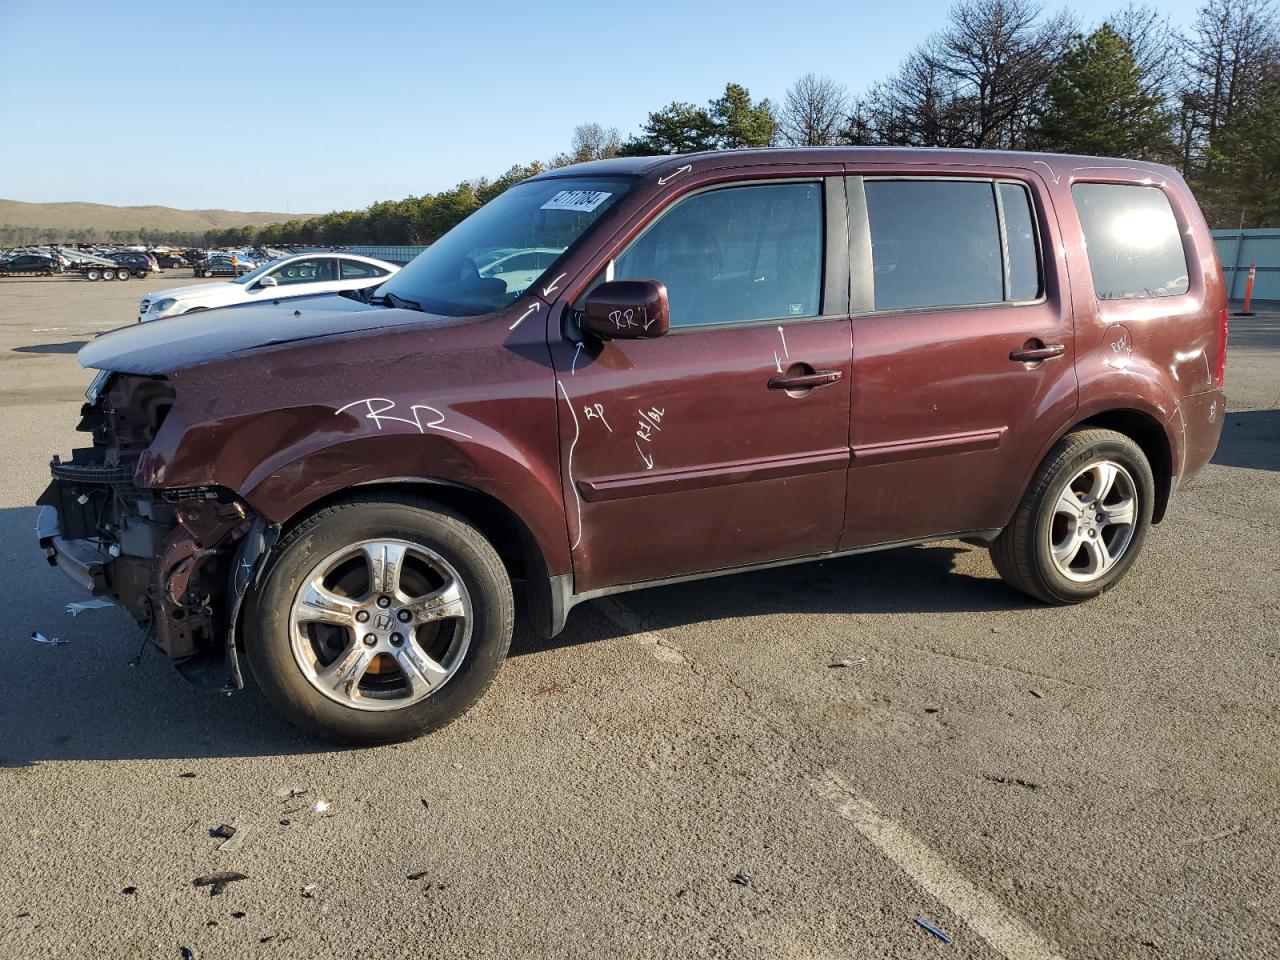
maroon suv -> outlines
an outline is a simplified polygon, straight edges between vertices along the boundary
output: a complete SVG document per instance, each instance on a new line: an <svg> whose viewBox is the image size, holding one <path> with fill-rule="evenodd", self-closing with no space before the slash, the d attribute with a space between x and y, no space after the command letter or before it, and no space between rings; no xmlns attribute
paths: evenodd
<svg viewBox="0 0 1280 960"><path fill-rule="evenodd" d="M336 296L188 315L112 332L82 349L79 362L98 369L80 425L93 443L54 463L38 531L51 560L96 594L122 604L180 666L224 656L236 685L244 655L265 694L297 724L338 739L364 743L414 736L456 718L485 691L508 650L515 613L511 584L521 581L528 617L544 636L557 634L575 603L619 591L782 563L948 538L986 543L1003 579L1046 604L1077 603L1110 588L1126 573L1179 485L1212 457L1224 418L1225 293L1213 243L1186 184L1168 167L1125 160L943 150L820 149L743 151L594 162L551 171L515 186L448 233L366 301Z"/></svg>

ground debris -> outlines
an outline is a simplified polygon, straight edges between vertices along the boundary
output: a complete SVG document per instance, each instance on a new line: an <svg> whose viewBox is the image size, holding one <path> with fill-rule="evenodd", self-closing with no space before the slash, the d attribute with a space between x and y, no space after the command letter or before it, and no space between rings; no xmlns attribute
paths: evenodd
<svg viewBox="0 0 1280 960"><path fill-rule="evenodd" d="M867 658L864 656L852 659L848 658L836 659L828 663L828 669L842 669L861 664L868 663Z"/></svg>
<svg viewBox="0 0 1280 960"><path fill-rule="evenodd" d="M420 871L411 873L406 876L406 880L415 881L423 879L427 875L429 871Z"/></svg>
<svg viewBox="0 0 1280 960"><path fill-rule="evenodd" d="M131 896L137 893L137 887L132 885L124 887L121 891L122 895Z"/></svg>
<svg viewBox="0 0 1280 960"><path fill-rule="evenodd" d="M110 608L116 605L112 602L101 598L94 598L87 601L75 601L67 603L65 611L73 616L77 616L86 610Z"/></svg>
<svg viewBox="0 0 1280 960"><path fill-rule="evenodd" d="M56 637L51 638L46 636L38 631L33 631L30 638L39 643L52 646L57 645L64 645L70 642Z"/></svg>
<svg viewBox="0 0 1280 960"><path fill-rule="evenodd" d="M221 824L209 830L209 836L216 838L229 839L237 833L237 828L228 824Z"/></svg>
<svg viewBox="0 0 1280 960"><path fill-rule="evenodd" d="M193 948L185 946L181 946L180 949L180 954L181 960L197 960L197 954Z"/></svg>
<svg viewBox="0 0 1280 960"><path fill-rule="evenodd" d="M952 940L951 936L932 923L922 917L917 917L914 922L923 929L944 943L950 944Z"/></svg>
<svg viewBox="0 0 1280 960"><path fill-rule="evenodd" d="M306 884L301 889L301 896L306 899L313 899L316 889L316 884Z"/></svg>
<svg viewBox="0 0 1280 960"><path fill-rule="evenodd" d="M1212 842L1228 838L1244 832L1245 827L1242 823L1215 834L1187 838L1176 841L1179 845L1193 845L1203 843Z"/></svg>
<svg viewBox="0 0 1280 960"><path fill-rule="evenodd" d="M731 883L743 886L750 886L752 882L752 878L751 874L745 871L740 871L731 878Z"/></svg>
<svg viewBox="0 0 1280 960"><path fill-rule="evenodd" d="M1016 785L1031 790L1036 790L1042 786L1038 783L1020 778L1005 777L989 774L984 774L983 778L991 782L1006 785Z"/></svg>
<svg viewBox="0 0 1280 960"><path fill-rule="evenodd" d="M242 873L231 871L222 871L210 875L198 877L193 881L193 886L200 887L208 886L210 890L210 896L219 896L228 884L238 881L248 879L248 876Z"/></svg>
<svg viewBox="0 0 1280 960"><path fill-rule="evenodd" d="M197 774L195 772L191 772L183 772L178 774L178 778L188 779L192 779L196 778Z"/></svg>

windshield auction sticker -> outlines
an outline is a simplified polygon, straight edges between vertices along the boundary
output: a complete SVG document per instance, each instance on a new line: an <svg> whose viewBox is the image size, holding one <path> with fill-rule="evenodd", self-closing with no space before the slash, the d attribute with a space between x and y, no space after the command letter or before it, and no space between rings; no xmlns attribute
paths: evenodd
<svg viewBox="0 0 1280 960"><path fill-rule="evenodd" d="M559 192L541 206L541 210L564 210L582 212L592 212L611 196L611 192L584 190L564 190Z"/></svg>

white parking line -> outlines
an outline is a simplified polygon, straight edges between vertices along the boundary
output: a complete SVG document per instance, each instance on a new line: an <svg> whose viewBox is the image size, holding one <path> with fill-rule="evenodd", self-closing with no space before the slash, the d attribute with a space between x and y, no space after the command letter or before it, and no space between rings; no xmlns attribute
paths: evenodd
<svg viewBox="0 0 1280 960"><path fill-rule="evenodd" d="M1009 960L1064 960L1046 940L1009 912L991 895L971 883L930 848L901 825L882 814L856 793L836 773L825 771L826 780L814 786L821 795L838 804L837 814L854 825L855 829L901 869L921 888L945 906L994 949Z"/></svg>

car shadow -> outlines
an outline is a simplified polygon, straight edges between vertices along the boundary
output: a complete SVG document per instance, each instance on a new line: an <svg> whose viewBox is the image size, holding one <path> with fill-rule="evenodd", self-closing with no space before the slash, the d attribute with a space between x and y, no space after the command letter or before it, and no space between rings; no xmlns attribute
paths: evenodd
<svg viewBox="0 0 1280 960"><path fill-rule="evenodd" d="M1219 445L1212 460L1214 464L1265 470L1280 470L1280 409L1228 412L1225 420Z"/></svg>
<svg viewBox="0 0 1280 960"><path fill-rule="evenodd" d="M12 348L12 352L21 353L48 354L74 354L89 341L83 340L76 340L59 343L51 343L30 345Z"/></svg>
<svg viewBox="0 0 1280 960"><path fill-rule="evenodd" d="M644 630L665 629L721 619L782 614L801 617L829 614L952 613L976 613L1031 609L1040 605L993 577L975 577L955 570L957 558L986 548L950 541L943 543L891 549L698 580L619 595L623 603L643 610ZM531 638L512 644L511 656L535 654L548 648L627 636L628 631L617 625L586 630L580 611L571 613L565 631L551 642Z"/></svg>

